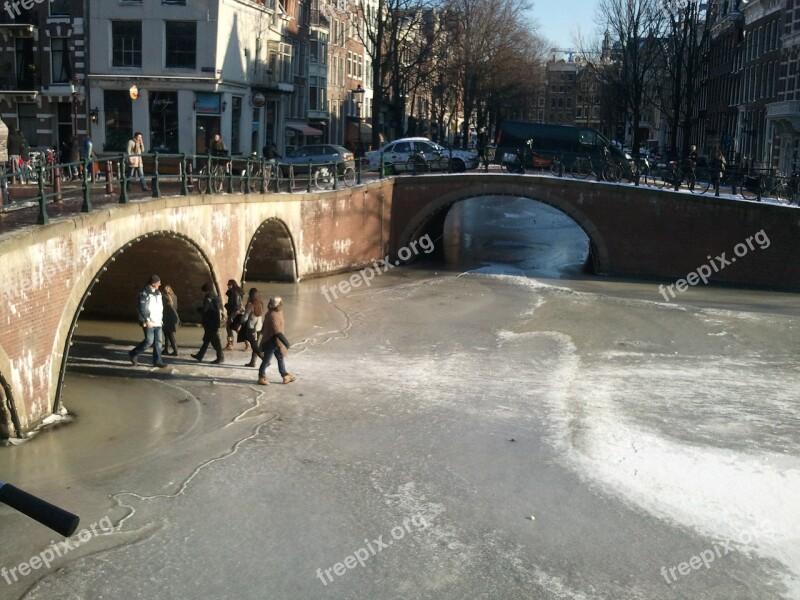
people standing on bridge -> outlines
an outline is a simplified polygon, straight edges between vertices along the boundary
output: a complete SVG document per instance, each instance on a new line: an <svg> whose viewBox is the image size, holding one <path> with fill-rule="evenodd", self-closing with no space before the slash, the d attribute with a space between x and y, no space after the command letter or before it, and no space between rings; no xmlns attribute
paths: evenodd
<svg viewBox="0 0 800 600"><path fill-rule="evenodd" d="M163 288L164 312L163 331L165 338L163 351L167 355L177 356L178 353L175 336L177 329L180 325L180 321L178 313L178 301L176 296L170 285L165 285ZM172 352L167 351L171 345Z"/></svg>
<svg viewBox="0 0 800 600"><path fill-rule="evenodd" d="M142 191L149 191L143 171L142 155L144 152L143 138L141 132L136 132L131 140L127 143L128 164L130 168L129 180L139 178Z"/></svg>
<svg viewBox="0 0 800 600"><path fill-rule="evenodd" d="M80 174L80 169L78 164L81 160L80 151L80 144L78 136L73 136L70 143L69 162L73 163L70 168L71 170L73 180L79 179Z"/></svg>
<svg viewBox="0 0 800 600"><path fill-rule="evenodd" d="M222 308L218 297L214 292L214 287L209 283L205 283L201 288L205 295L202 307L197 309L201 314L201 320L204 331L203 342L201 347L197 354L192 354L191 357L201 362L210 344L216 352L216 358L211 364L221 364L224 360L224 356L219 335L219 329L221 325L221 312Z"/></svg>
<svg viewBox="0 0 800 600"><path fill-rule="evenodd" d="M227 284L225 309L227 314L226 324L227 340L226 350L233 350L234 338L234 332L238 332L241 326L241 322L244 312L243 300L244 292L235 280L230 279Z"/></svg>
<svg viewBox="0 0 800 600"><path fill-rule="evenodd" d="M147 285L138 293L138 317L144 333L144 340L129 352L130 361L134 366L138 365L137 356L147 350L149 346L153 345L153 366L161 368L167 367L163 362L161 352L162 344L163 310L163 301L160 289L161 281L158 275L153 274L150 278Z"/></svg>
<svg viewBox="0 0 800 600"><path fill-rule="evenodd" d="M259 350L259 341L258 337L263 326L265 310L265 305L259 292L256 288L251 288L249 292L248 299L242 319L241 329L244 333L243 339L249 343L252 351L250 362L243 366L256 367L256 357L263 359L264 355Z"/></svg>
<svg viewBox="0 0 800 600"><path fill-rule="evenodd" d="M276 145L272 142L269 142L263 149L264 158L267 160L273 160L281 158Z"/></svg>
<svg viewBox="0 0 800 600"><path fill-rule="evenodd" d="M697 149L696 145L691 145L687 157L686 166L688 170L688 174L687 178L689 189L693 190L695 185L696 177L696 168L698 157Z"/></svg>
<svg viewBox="0 0 800 600"><path fill-rule="evenodd" d="M277 359L278 368L284 384L288 384L296 380L296 377L288 373L285 366L284 358L290 345L284 334L285 323L282 311L283 304L281 297L272 297L269 301L263 327L261 331L261 345L260 349L263 354L263 358L259 370L259 378L257 383L261 385L270 385L266 375L266 370L270 363L272 355Z"/></svg>

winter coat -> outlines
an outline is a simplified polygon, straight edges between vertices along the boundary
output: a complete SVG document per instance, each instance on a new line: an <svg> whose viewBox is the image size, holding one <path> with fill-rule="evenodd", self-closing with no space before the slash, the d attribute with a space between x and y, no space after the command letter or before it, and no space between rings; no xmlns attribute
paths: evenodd
<svg viewBox="0 0 800 600"><path fill-rule="evenodd" d="M79 141L76 139L71 142L70 149L69 162L80 162L80 146Z"/></svg>
<svg viewBox="0 0 800 600"><path fill-rule="evenodd" d="M128 141L126 152L129 156L128 163L130 167L137 167L141 166L141 159L140 155L143 154L144 150L143 144L134 139Z"/></svg>
<svg viewBox="0 0 800 600"><path fill-rule="evenodd" d="M205 330L214 331L218 331L221 325L220 311L221 309L219 299L215 294L209 292L205 295L203 306L197 309L201 314L202 325Z"/></svg>
<svg viewBox="0 0 800 600"><path fill-rule="evenodd" d="M173 295L169 295L169 301L167 301L167 294L163 294L165 299L164 304L163 331L165 333L175 333L180 324L180 319L177 310L177 298Z"/></svg>
<svg viewBox="0 0 800 600"><path fill-rule="evenodd" d="M139 292L138 299L138 315L140 324L143 326L149 321L156 327L162 327L164 310L162 296L160 290L147 285Z"/></svg>
<svg viewBox="0 0 800 600"><path fill-rule="evenodd" d="M277 310L269 310L264 319L263 327L261 331L262 337L262 347L270 341L274 342L281 356L283 357L287 356L288 342L284 334L284 330L285 324L282 312Z"/></svg>

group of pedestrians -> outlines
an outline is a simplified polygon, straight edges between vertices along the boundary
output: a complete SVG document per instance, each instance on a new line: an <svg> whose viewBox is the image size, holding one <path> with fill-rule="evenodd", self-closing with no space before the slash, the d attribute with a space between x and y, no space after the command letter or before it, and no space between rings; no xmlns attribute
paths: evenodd
<svg viewBox="0 0 800 600"><path fill-rule="evenodd" d="M244 342L251 353L250 361L242 366L255 367L257 358L261 359L257 383L261 385L270 385L265 373L274 355L284 384L292 383L296 378L287 371L284 360L290 344L284 333L283 302L280 297L271 297L265 307L260 292L255 288L251 288L245 304L242 289L235 280L229 280L224 308L227 313L224 319L227 333L227 350L233 350L235 332L238 342ZM138 317L144 333L144 339L128 353L132 365L138 365L138 357L152 345L153 351L153 366L160 368L166 368L162 355L178 356L175 334L180 323L177 298L170 286L165 285L161 291L161 281L158 275L151 275L146 286L138 293ZM223 308L212 284L207 282L201 288L204 293L203 305L198 308L204 333L201 347L197 353L190 356L201 363L209 346L214 348L216 357L211 364L223 364L224 352L219 334L223 321Z"/></svg>

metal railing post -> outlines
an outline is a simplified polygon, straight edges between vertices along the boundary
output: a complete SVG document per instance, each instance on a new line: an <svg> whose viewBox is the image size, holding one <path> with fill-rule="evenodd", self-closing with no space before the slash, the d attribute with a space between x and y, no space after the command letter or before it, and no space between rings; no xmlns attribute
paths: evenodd
<svg viewBox="0 0 800 600"><path fill-rule="evenodd" d="M93 167L90 157L84 157L83 171L82 176L82 190L83 198L81 212L87 213L91 212L92 208L90 198L89 175L89 169Z"/></svg>
<svg viewBox="0 0 800 600"><path fill-rule="evenodd" d="M244 192L246 195L250 194L251 165L254 164L249 156L246 162L244 180L245 184L245 188Z"/></svg>
<svg viewBox="0 0 800 600"><path fill-rule="evenodd" d="M37 223L43 225L49 223L49 215L47 214L46 203L46 198L44 186L44 172L43 165L40 163L38 167L38 174L39 202L40 208Z"/></svg>
<svg viewBox="0 0 800 600"><path fill-rule="evenodd" d="M126 156L124 153L121 157L119 165L120 165L120 172L121 190L120 194L119 203L125 204L129 202L128 193L128 187L129 181L127 168L126 161Z"/></svg>
<svg viewBox="0 0 800 600"><path fill-rule="evenodd" d="M332 163L333 184L333 190L337 190L337 182L338 176L337 171L337 167L336 163Z"/></svg>
<svg viewBox="0 0 800 600"><path fill-rule="evenodd" d="M158 153L157 151L152 154L154 154L154 174L152 178L152 189L151 198L160 198L161 196L159 184Z"/></svg>
<svg viewBox="0 0 800 600"><path fill-rule="evenodd" d="M105 194L109 195L113 194L113 164L111 160L106 160L106 179Z"/></svg>
<svg viewBox="0 0 800 600"><path fill-rule="evenodd" d="M234 166L233 159L234 158L230 157L230 161L228 163L228 171L226 179L227 184L226 187L226 194L234 194L233 185L233 178Z"/></svg>
<svg viewBox="0 0 800 600"><path fill-rule="evenodd" d="M260 193L265 195L267 192L269 182L268 179L271 175L271 164L268 172L267 162L263 157L259 159L261 163L261 170Z"/></svg>
<svg viewBox="0 0 800 600"><path fill-rule="evenodd" d="M311 171L312 167L312 163L313 162L309 161L308 166L308 173L307 188L307 192L311 194L311 181L312 173Z"/></svg>
<svg viewBox="0 0 800 600"><path fill-rule="evenodd" d="M181 153L180 158L180 168L181 186L180 195L188 195L187 168L187 161L185 153Z"/></svg>
<svg viewBox="0 0 800 600"><path fill-rule="evenodd" d="M62 193L61 176L61 171L57 164L51 167L52 169L51 174L52 172L53 181L52 186L53 184L54 203L60 203L63 199Z"/></svg>
<svg viewBox="0 0 800 600"><path fill-rule="evenodd" d="M361 185L362 181L362 173L363 157L360 157L356 163L357 185Z"/></svg>

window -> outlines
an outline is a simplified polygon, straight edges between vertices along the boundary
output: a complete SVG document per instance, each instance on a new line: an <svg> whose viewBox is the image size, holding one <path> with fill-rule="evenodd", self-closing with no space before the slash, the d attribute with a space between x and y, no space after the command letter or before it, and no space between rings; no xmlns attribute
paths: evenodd
<svg viewBox="0 0 800 600"><path fill-rule="evenodd" d="M17 103L19 129L25 137L29 147L36 147L39 145L37 129L38 129L37 105L33 103Z"/></svg>
<svg viewBox="0 0 800 600"><path fill-rule="evenodd" d="M68 38L57 38L55 37L51 39L51 63L52 83L68 83L71 79L71 69L69 57Z"/></svg>
<svg viewBox="0 0 800 600"><path fill-rule="evenodd" d="M353 57L352 53L348 51L347 54L347 67L346 72L348 77L352 77L353 71L353 67L352 60L353 62Z"/></svg>
<svg viewBox="0 0 800 600"><path fill-rule="evenodd" d="M156 150L160 152L178 153L178 119L177 92L150 92L150 150Z"/></svg>
<svg viewBox="0 0 800 600"><path fill-rule="evenodd" d="M70 16L70 0L50 0L49 4L50 16Z"/></svg>
<svg viewBox="0 0 800 600"><path fill-rule="evenodd" d="M186 0L162 0L162 4L167 5L178 5L185 6L186 4Z"/></svg>
<svg viewBox="0 0 800 600"><path fill-rule="evenodd" d="M128 91L114 91L106 90L103 92L104 98L105 132L105 142L103 150L110 151L126 151L127 142L131 135L133 126L132 119L132 102Z"/></svg>
<svg viewBox="0 0 800 600"><path fill-rule="evenodd" d="M539 99L538 97L538 106L539 108L543 108L545 105L545 99L544 97L540 97Z"/></svg>
<svg viewBox="0 0 800 600"><path fill-rule="evenodd" d="M325 110L326 104L326 77L315 77L313 76L309 78L309 110Z"/></svg>
<svg viewBox="0 0 800 600"><path fill-rule="evenodd" d="M172 68L195 69L196 65L196 22L167 21L165 24L166 54L165 67Z"/></svg>
<svg viewBox="0 0 800 600"><path fill-rule="evenodd" d="M142 63L142 29L140 21L112 21L112 66L117 67L141 67Z"/></svg>

